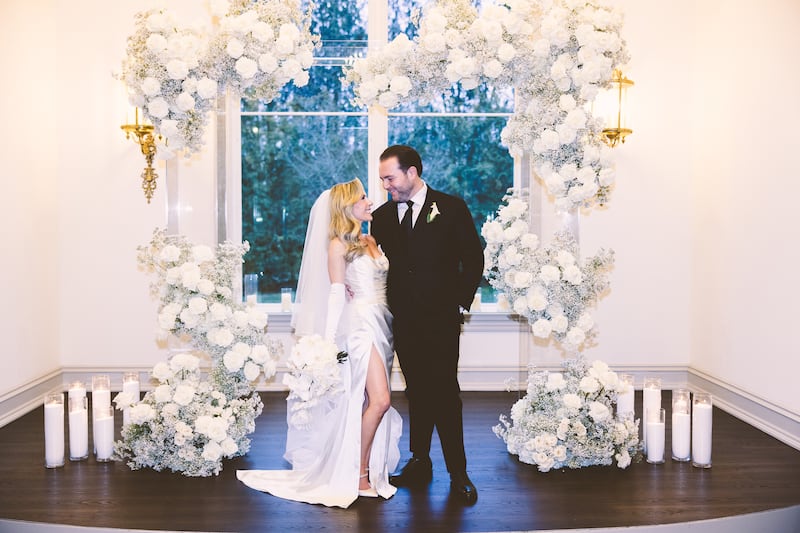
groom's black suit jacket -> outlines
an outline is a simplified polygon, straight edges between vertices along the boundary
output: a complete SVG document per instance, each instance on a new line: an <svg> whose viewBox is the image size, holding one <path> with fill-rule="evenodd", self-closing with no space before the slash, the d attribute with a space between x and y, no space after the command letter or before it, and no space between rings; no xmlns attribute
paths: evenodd
<svg viewBox="0 0 800 533"><path fill-rule="evenodd" d="M396 320L416 322L418 317L430 325L461 321L460 306L468 310L482 277L484 260L481 244L470 213L463 199L428 188L425 202L414 226L408 248L399 222L397 204L392 201L386 202L373 213L372 234L389 259L390 265L387 283L387 293L389 306ZM440 213L429 221L434 202Z"/></svg>

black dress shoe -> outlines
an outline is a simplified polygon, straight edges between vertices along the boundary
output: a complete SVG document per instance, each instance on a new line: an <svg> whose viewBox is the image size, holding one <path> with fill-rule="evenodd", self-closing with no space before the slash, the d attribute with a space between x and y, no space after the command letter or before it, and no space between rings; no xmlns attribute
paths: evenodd
<svg viewBox="0 0 800 533"><path fill-rule="evenodd" d="M412 457L400 471L400 472L390 475L389 482L396 487L416 487L421 486L430 482L432 478L432 463L429 457L422 458Z"/></svg>
<svg viewBox="0 0 800 533"><path fill-rule="evenodd" d="M457 474L451 475L451 486L450 484L451 495L461 500L462 503L466 505L474 505L477 501L478 493L476 488L465 472Z"/></svg>

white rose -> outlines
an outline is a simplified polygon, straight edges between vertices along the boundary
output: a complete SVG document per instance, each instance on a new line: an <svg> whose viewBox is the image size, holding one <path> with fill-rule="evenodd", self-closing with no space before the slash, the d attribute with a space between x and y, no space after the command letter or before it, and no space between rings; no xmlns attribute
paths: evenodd
<svg viewBox="0 0 800 533"><path fill-rule="evenodd" d="M544 150L557 150L560 146L560 139L558 134L555 130L547 129L542 132L539 139L541 142Z"/></svg>
<svg viewBox="0 0 800 533"><path fill-rule="evenodd" d="M186 263L181 268L181 282L186 289L195 290L201 278L201 273L199 267L193 263Z"/></svg>
<svg viewBox="0 0 800 533"><path fill-rule="evenodd" d="M579 389L583 392L590 394L596 392L599 388L599 383L594 377L590 376L586 376L580 380L579 385Z"/></svg>
<svg viewBox="0 0 800 533"><path fill-rule="evenodd" d="M186 370L193 371L199 369L199 359L195 356L189 353L178 353L169 360L170 368L175 371L180 370Z"/></svg>
<svg viewBox="0 0 800 533"><path fill-rule="evenodd" d="M563 274L564 279L574 285L579 285L583 279L583 275L579 268L573 264L566 267Z"/></svg>
<svg viewBox="0 0 800 533"><path fill-rule="evenodd" d="M290 38L283 36L279 37L275 43L275 48L278 53L284 56L288 55L292 53L294 49L294 40Z"/></svg>
<svg viewBox="0 0 800 533"><path fill-rule="evenodd" d="M566 337L567 343L575 346L579 346L585 339L585 334L583 330L577 327L572 327L567 333Z"/></svg>
<svg viewBox="0 0 800 533"><path fill-rule="evenodd" d="M249 307L247 310L248 320L248 324L258 329L262 329L266 327L268 319L268 316L265 312L261 311L254 307Z"/></svg>
<svg viewBox="0 0 800 533"><path fill-rule="evenodd" d="M502 63L506 63L512 60L516 55L516 50L511 44L507 43L502 43L497 49L497 57Z"/></svg>
<svg viewBox="0 0 800 533"><path fill-rule="evenodd" d="M538 319L533 323L532 328L532 332L535 337L542 338L547 338L551 335L552 328L549 320L543 319Z"/></svg>
<svg viewBox="0 0 800 533"><path fill-rule="evenodd" d="M515 273L512 284L511 285L515 288L525 288L529 287L533 279L533 275L529 272L521 271Z"/></svg>
<svg viewBox="0 0 800 533"><path fill-rule="evenodd" d="M220 346L225 347L229 346L233 341L234 337L232 333L226 328L218 328L209 331L207 335L208 340L213 344Z"/></svg>
<svg viewBox="0 0 800 533"><path fill-rule="evenodd" d="M391 79L389 86L391 91L404 97L408 96L410 89L411 91L412 85L410 79L406 76L396 76Z"/></svg>
<svg viewBox="0 0 800 533"><path fill-rule="evenodd" d="M200 320L199 316L193 313L188 309L184 309L179 315L181 320L186 328L192 329L198 325Z"/></svg>
<svg viewBox="0 0 800 533"><path fill-rule="evenodd" d="M496 78L502 74L503 70L503 66L499 61L495 59L491 59L485 63L483 67L483 71L486 76L490 78Z"/></svg>
<svg viewBox="0 0 800 533"><path fill-rule="evenodd" d="M264 53L259 56L258 64L260 69L264 72L269 74L275 71L278 67L278 62L274 55L268 53Z"/></svg>
<svg viewBox="0 0 800 533"><path fill-rule="evenodd" d="M152 100L148 103L147 107L149 114L155 118L162 118L169 113L169 108L168 104L165 99L161 97L157 97Z"/></svg>
<svg viewBox="0 0 800 533"><path fill-rule="evenodd" d="M248 361L244 366L244 377L249 381L253 381L257 379L260 373L261 369L259 366L251 361Z"/></svg>
<svg viewBox="0 0 800 533"><path fill-rule="evenodd" d="M229 437L221 442L221 447L224 455L230 457L238 451L238 446L234 440Z"/></svg>
<svg viewBox="0 0 800 533"><path fill-rule="evenodd" d="M530 289L527 294L527 302L529 307L535 311L540 312L546 309L548 302L547 293L541 286L535 286Z"/></svg>
<svg viewBox="0 0 800 533"><path fill-rule="evenodd" d="M514 299L513 306L514 312L520 315L524 315L528 310L527 303L527 299L521 296Z"/></svg>
<svg viewBox="0 0 800 533"><path fill-rule="evenodd" d="M615 170L610 168L603 168L598 175L599 184L602 186L607 187L613 184L615 180Z"/></svg>
<svg viewBox="0 0 800 533"><path fill-rule="evenodd" d="M169 77L174 80L181 80L185 78L188 74L189 70L187 65L184 61L177 59L172 59L167 63L166 67Z"/></svg>
<svg viewBox="0 0 800 533"><path fill-rule="evenodd" d="M244 52L244 44L238 39L234 37L229 40L226 47L226 51L229 56L234 59L238 59Z"/></svg>
<svg viewBox="0 0 800 533"><path fill-rule="evenodd" d="M256 363L261 364L265 363L268 359L270 354L269 349L264 344L258 344L253 346L250 354L250 358Z"/></svg>
<svg viewBox="0 0 800 533"><path fill-rule="evenodd" d="M246 356L231 350L230 350L225 353L223 357L223 361L225 366L229 372L235 372L241 369L245 362Z"/></svg>
<svg viewBox="0 0 800 533"><path fill-rule="evenodd" d="M205 77L199 80L197 84L197 93L201 98L208 99L213 98L217 95L218 89L218 84L215 80Z"/></svg>
<svg viewBox="0 0 800 533"><path fill-rule="evenodd" d="M307 85L310 79L309 73L306 71L301 71L292 78L293 82L296 87L303 87Z"/></svg>
<svg viewBox="0 0 800 533"><path fill-rule="evenodd" d="M128 412L130 422L133 424L143 424L155 418L155 411L151 405L143 403L139 403L131 407Z"/></svg>
<svg viewBox="0 0 800 533"><path fill-rule="evenodd" d="M162 35L157 33L152 33L147 39L145 43L147 49L155 54L159 54L164 51L167 47L168 43L166 38Z"/></svg>
<svg viewBox="0 0 800 533"><path fill-rule="evenodd" d="M579 396L573 393L568 393L564 395L562 400L565 406L569 409L579 409L582 405L583 402Z"/></svg>
<svg viewBox="0 0 800 533"><path fill-rule="evenodd" d="M384 92L379 96L378 103L385 108L389 109L393 107L397 104L399 100L396 94L391 92Z"/></svg>
<svg viewBox="0 0 800 533"><path fill-rule="evenodd" d="M594 401L589 404L589 415L593 420L597 422L601 422L607 419L610 414L609 410L606 405L599 402Z"/></svg>
<svg viewBox="0 0 800 533"><path fill-rule="evenodd" d="M161 134L165 137L170 138L174 137L178 135L178 121L170 119L165 119L161 121L159 128ZM158 150L163 150L160 146Z"/></svg>
<svg viewBox="0 0 800 533"><path fill-rule="evenodd" d="M186 406L190 404L194 398L196 391L194 387L187 385L177 385L174 396L174 402L182 406Z"/></svg>
<svg viewBox="0 0 800 533"><path fill-rule="evenodd" d="M209 441L209 442L205 444L202 454L203 459L209 461L214 462L218 461L221 457L223 452L222 447L218 443L213 441Z"/></svg>
<svg viewBox="0 0 800 533"><path fill-rule="evenodd" d="M176 100L176 104L178 108L182 111L187 112L193 110L195 106L195 100L191 95L186 92L182 92L177 96Z"/></svg>
<svg viewBox="0 0 800 533"><path fill-rule="evenodd" d="M247 326L248 322L248 315L245 311L239 310L233 311L233 318L235 323L238 327L243 328Z"/></svg>
<svg viewBox="0 0 800 533"><path fill-rule="evenodd" d="M207 296L212 294L214 290L214 283L207 279L201 278L197 284L197 290L202 294Z"/></svg>
<svg viewBox="0 0 800 533"><path fill-rule="evenodd" d="M568 320L566 316L562 314L552 316L551 321L554 331L561 333L565 332L568 326Z"/></svg>
<svg viewBox="0 0 800 533"><path fill-rule="evenodd" d="M420 39L420 44L425 51L435 55L446 50L447 44L443 35L439 33L429 33Z"/></svg>
<svg viewBox="0 0 800 533"><path fill-rule="evenodd" d="M210 312L213 319L219 321L223 321L232 315L231 309L227 306L218 302L214 302L210 307ZM217 290L219 291L219 287Z"/></svg>
<svg viewBox="0 0 800 533"><path fill-rule="evenodd" d="M548 391L560 390L566 386L566 382L564 379L563 374L559 372L553 373L548 373L548 378L545 386Z"/></svg>
<svg viewBox="0 0 800 533"><path fill-rule="evenodd" d="M172 391L170 385L160 385L154 389L154 398L157 403L164 403L170 401L172 397Z"/></svg>
<svg viewBox="0 0 800 533"><path fill-rule="evenodd" d="M594 322L592 317L590 313L586 312L579 317L576 326L585 331L589 331L594 327Z"/></svg>
<svg viewBox="0 0 800 533"><path fill-rule="evenodd" d="M250 79L257 73L258 69L258 64L253 60L247 57L243 56L236 60L235 69L240 76L244 79Z"/></svg>
<svg viewBox="0 0 800 533"><path fill-rule="evenodd" d="M546 283L556 282L560 280L561 275L558 267L551 265L545 265L541 267L539 275L540 279Z"/></svg>
<svg viewBox="0 0 800 533"><path fill-rule="evenodd" d="M537 235L532 233L526 233L521 236L520 241L520 247L527 248L531 250L535 250L539 245L539 239Z"/></svg>
<svg viewBox="0 0 800 533"><path fill-rule="evenodd" d="M253 27L251 31L254 38L261 42L266 42L271 40L275 37L273 29L270 25L263 21L258 21Z"/></svg>
<svg viewBox="0 0 800 533"><path fill-rule="evenodd" d="M148 96L153 96L161 92L161 85L158 79L151 77L146 77L141 84L141 89L144 94Z"/></svg>
<svg viewBox="0 0 800 533"><path fill-rule="evenodd" d="M172 377L173 375L169 365L163 361L156 364L153 368L152 372L152 376L162 382Z"/></svg>

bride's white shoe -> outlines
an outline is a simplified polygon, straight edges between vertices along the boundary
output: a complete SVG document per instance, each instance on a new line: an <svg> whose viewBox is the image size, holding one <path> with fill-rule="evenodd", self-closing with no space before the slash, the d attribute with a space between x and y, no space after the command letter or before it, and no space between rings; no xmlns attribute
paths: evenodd
<svg viewBox="0 0 800 533"><path fill-rule="evenodd" d="M376 498L379 496L375 488L371 486L366 489L359 489L358 492L359 497L365 497ZM360 475L359 479L368 477L368 471L367 473Z"/></svg>

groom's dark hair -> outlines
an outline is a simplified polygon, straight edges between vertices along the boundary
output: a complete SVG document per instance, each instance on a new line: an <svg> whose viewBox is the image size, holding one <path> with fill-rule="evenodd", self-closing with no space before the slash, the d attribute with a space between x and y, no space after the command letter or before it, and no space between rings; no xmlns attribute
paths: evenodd
<svg viewBox="0 0 800 533"><path fill-rule="evenodd" d="M423 172L423 168L421 158L418 152L412 147L405 145L394 145L387 148L379 157L380 161L386 160L392 157L397 157L400 169L405 173L412 166L416 168L417 174L421 177Z"/></svg>

